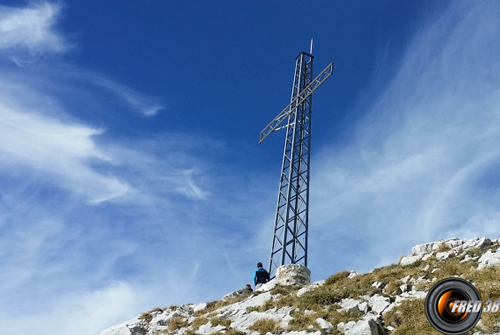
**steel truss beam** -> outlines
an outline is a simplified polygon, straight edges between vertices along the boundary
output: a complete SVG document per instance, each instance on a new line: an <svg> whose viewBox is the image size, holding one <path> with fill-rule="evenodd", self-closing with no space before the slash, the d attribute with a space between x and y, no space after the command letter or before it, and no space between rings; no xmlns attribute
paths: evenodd
<svg viewBox="0 0 500 335"><path fill-rule="evenodd" d="M271 133L278 129L285 128L286 132L280 180L270 261L268 269L271 277L275 276L276 269L283 264L301 264L307 267L308 219L310 161L312 94L333 72L333 63L329 64L316 78L312 79L313 56L303 51L296 59L295 71L290 103L260 134L260 143ZM278 128L287 118L288 122L286 126Z"/></svg>

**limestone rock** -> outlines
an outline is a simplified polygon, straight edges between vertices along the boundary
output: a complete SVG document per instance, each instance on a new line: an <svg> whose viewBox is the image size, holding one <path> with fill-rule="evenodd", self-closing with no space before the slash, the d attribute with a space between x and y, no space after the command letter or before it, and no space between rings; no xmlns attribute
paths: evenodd
<svg viewBox="0 0 500 335"><path fill-rule="evenodd" d="M350 273L347 278L351 279L359 275L359 273L355 271L350 271Z"/></svg>
<svg viewBox="0 0 500 335"><path fill-rule="evenodd" d="M436 260L440 260L438 261L444 260L448 258L449 258L452 253L448 251L444 251L446 252L440 252L436 253Z"/></svg>
<svg viewBox="0 0 500 335"><path fill-rule="evenodd" d="M297 331L285 332L281 334L284 335L321 335L321 332L319 331L313 332L309 332L305 330L301 331Z"/></svg>
<svg viewBox="0 0 500 335"><path fill-rule="evenodd" d="M140 323L141 320L139 318L135 318L126 322L109 328L100 333L100 335L130 335L134 334L133 331L135 331Z"/></svg>
<svg viewBox="0 0 500 335"><path fill-rule="evenodd" d="M479 262L478 269L481 269L488 266L496 265L500 265L500 250L498 250L494 253L491 252L491 250L489 250L481 256L478 261Z"/></svg>
<svg viewBox="0 0 500 335"><path fill-rule="evenodd" d="M299 297L305 293L309 291L324 285L325 281L326 280L320 280L322 281L317 281L310 284L298 290L297 295Z"/></svg>
<svg viewBox="0 0 500 335"><path fill-rule="evenodd" d="M276 286L281 285L280 281L279 281L275 278L273 279L267 283L264 284L259 288L254 291L259 292L266 292L270 291L276 287Z"/></svg>
<svg viewBox="0 0 500 335"><path fill-rule="evenodd" d="M472 260L476 260L480 257L477 256L473 257L469 255L465 255L464 259L460 261L460 263L464 263Z"/></svg>
<svg viewBox="0 0 500 335"><path fill-rule="evenodd" d="M441 245L445 245L451 248L457 247L463 244L465 242L455 237L454 238L450 238L443 240L439 240L439 241L422 244L415 246L412 249L412 255L420 255L429 253L438 249Z"/></svg>
<svg viewBox="0 0 500 335"><path fill-rule="evenodd" d="M430 252L432 253L425 254L421 259L423 261L425 261L430 258L434 255L434 252Z"/></svg>
<svg viewBox="0 0 500 335"><path fill-rule="evenodd" d="M344 334L347 335L385 335L385 331L381 325L373 319L369 318L370 319L364 319L357 322L352 321L346 324L344 328Z"/></svg>
<svg viewBox="0 0 500 335"><path fill-rule="evenodd" d="M341 322L337 324L337 330L340 332L344 332L345 330L345 326L346 326L345 322Z"/></svg>
<svg viewBox="0 0 500 335"><path fill-rule="evenodd" d="M282 284L287 285L310 285L310 278L311 274L309 269L304 266L297 264L286 264L288 265L283 265L277 268L276 277Z"/></svg>
<svg viewBox="0 0 500 335"><path fill-rule="evenodd" d="M295 285L302 286L296 293L298 297L309 291L317 289L323 285L325 281L310 283L310 271L301 265L286 265L278 269L276 278L261 287L256 295L248 295L244 300L218 308L208 314L208 310L200 317L211 318L218 318L226 322L231 321L230 328L251 335L259 335L256 331L247 329L257 321L263 319L272 319L278 321L284 335L319 335L331 334L335 329L347 335L385 335L397 330L391 327L383 328L381 319L394 308L398 307L406 299L426 299L427 291L416 291L417 284L424 282L431 283L438 280L429 273L438 271L440 261L455 255L464 262L477 259L479 269L489 266L500 265L500 248L496 252L480 250L482 254L474 257L467 255L467 251L473 248L484 248L493 245L497 248L500 243L499 239L475 238L462 240L452 238L415 246L412 250L412 255L401 258L400 265L411 264L419 260L423 261L435 256L437 264L433 265L434 270L427 264L422 271L415 269L418 274L401 278L395 277L390 280L401 280L400 293L389 297L376 294L370 297L367 293L374 290L368 290L357 299L343 299L337 304L322 307L326 308L337 307L341 311L359 311L365 315L358 321L343 322L333 325L310 309L302 312L315 320L321 331L311 332L315 326L305 323L303 331L286 331L290 322L294 319L294 313L297 309L289 306L281 308L274 307L264 310L250 307L262 306L270 301L275 301L280 297L271 295L270 291L278 285ZM173 318L179 317L186 321L186 326L172 332L172 335L184 335L192 326L195 319L195 312L204 313L208 303L186 304L179 307L164 309L156 309L136 318L103 331L100 335L154 335L168 331L168 326ZM210 322L198 327L197 335L207 335L217 332L223 333L229 331L228 324L213 326ZM372 286L382 290L385 286L383 282L373 282ZM444 244L451 249L443 252L438 252ZM352 270L347 278L354 278L358 273ZM277 305L269 303L269 307Z"/></svg>
<svg viewBox="0 0 500 335"><path fill-rule="evenodd" d="M206 308L207 307L207 303L202 303L195 305L193 308L193 312L197 312Z"/></svg>
<svg viewBox="0 0 500 335"><path fill-rule="evenodd" d="M201 325L197 331L198 334L207 335L221 331L227 329L225 326L219 325L212 327L211 323L209 321L207 324Z"/></svg>
<svg viewBox="0 0 500 335"><path fill-rule="evenodd" d="M411 256L407 256L403 257L400 261L400 265L409 265L414 263L422 259L424 255L422 254L416 254L418 255Z"/></svg>
<svg viewBox="0 0 500 335"><path fill-rule="evenodd" d="M253 307L262 306L266 301L271 299L271 295L270 292L266 292L255 296L251 296L248 298L242 301L226 306L219 308L217 311L221 312L230 311L246 310L246 308L251 307Z"/></svg>
<svg viewBox="0 0 500 335"><path fill-rule="evenodd" d="M293 307L285 307L278 310L274 309L271 309L264 312L256 312L246 313L244 308L239 310L234 314L228 317L232 321L231 326L233 328L240 331L245 331L252 325L257 321L263 319L272 319L280 322L280 327L286 328L290 319L290 315Z"/></svg>
<svg viewBox="0 0 500 335"><path fill-rule="evenodd" d="M378 295L374 295L374 296L369 298L368 301L368 305L374 313L378 315L382 314L385 309L391 304L390 299L390 298Z"/></svg>
<svg viewBox="0 0 500 335"><path fill-rule="evenodd" d="M322 318L317 318L316 321L320 328L321 329L327 331L329 331L333 329L333 325L329 322L325 320Z"/></svg>
<svg viewBox="0 0 500 335"><path fill-rule="evenodd" d="M340 311L355 312L360 311L364 313L366 313L368 306L366 302L353 299L349 298L346 298L341 300L339 304L341 308L338 310Z"/></svg>
<svg viewBox="0 0 500 335"><path fill-rule="evenodd" d="M485 237L481 238L476 237L471 239L466 240L462 247L465 250L475 248L481 248L489 246L492 244L492 241L488 238Z"/></svg>
<svg viewBox="0 0 500 335"><path fill-rule="evenodd" d="M377 282L374 282L371 286L379 289L383 289L386 285L382 282L381 282L375 281Z"/></svg>

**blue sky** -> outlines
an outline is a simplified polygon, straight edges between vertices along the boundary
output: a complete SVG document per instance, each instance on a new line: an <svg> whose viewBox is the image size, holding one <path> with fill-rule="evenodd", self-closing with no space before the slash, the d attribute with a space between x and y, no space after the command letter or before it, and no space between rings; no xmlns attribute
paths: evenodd
<svg viewBox="0 0 500 335"><path fill-rule="evenodd" d="M0 323L5 334L94 334L155 307L214 300L250 282L257 261L268 262L284 134L277 131L259 146L258 134L289 101L295 56L307 49L313 36L316 74L333 60L336 71L314 95L309 257L313 280L320 280L340 270L353 269L361 272L394 262L416 244L448 237L500 236L500 203L500 75L499 4L492 1L379 1L318 1L308 7L297 1L188 1L107 1L25 2L3 0L0 11L0 229Z"/></svg>

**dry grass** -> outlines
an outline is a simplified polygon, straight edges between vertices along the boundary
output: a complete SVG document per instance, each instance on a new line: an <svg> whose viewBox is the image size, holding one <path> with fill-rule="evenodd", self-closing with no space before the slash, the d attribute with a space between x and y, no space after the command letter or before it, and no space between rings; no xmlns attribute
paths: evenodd
<svg viewBox="0 0 500 335"><path fill-rule="evenodd" d="M307 314L307 315L302 312L294 312L292 315L293 319L289 322L288 326L287 331L294 331L311 330L315 331L320 330L319 326L316 321L317 316L316 313L312 314ZM309 328L312 324L313 328Z"/></svg>
<svg viewBox="0 0 500 335"><path fill-rule="evenodd" d="M451 257L443 261L437 261L433 255L425 261L419 261L407 266L395 264L374 269L371 273L359 275L349 280L349 271L342 271L328 278L323 286L315 288L299 297L296 296L297 287L276 286L270 293L279 296L278 298L268 300L261 306L247 307L247 314L253 311L262 312L274 308L278 309L283 307L290 306L296 308L287 330L292 331L310 330L308 326L313 325L312 330L319 330L315 319L321 317L336 326L340 322L358 321L362 316L362 312L338 312L338 302L345 298L359 299L364 295L371 296L375 293L388 296L400 294L401 278L408 276L412 278L424 277L430 281L423 281L415 285L416 290L427 291L439 280L454 276L460 277L474 283L480 292L483 301L490 300L500 300L500 285L497 281L500 277L500 267L490 267L477 271L477 261L460 262L463 257ZM405 300L400 305L384 315L383 319L386 326L392 326L396 328L392 335L426 334L431 335L440 335L429 323L424 312L424 300ZM221 324L229 328L231 324L230 320L222 320L216 317L216 310L221 307L241 301L249 296L239 296L229 300L209 302L205 309L194 314L198 317L193 323L193 331L210 321L214 326ZM498 327L500 317L500 313L484 313L475 331L482 331L488 333L500 331ZM271 319L263 319L256 322L248 329L258 331L261 335L270 332L275 334L285 331L279 327L279 322ZM482 254L489 248L476 248L466 252L473 257ZM387 285L383 291L371 286L376 281L382 282ZM230 329L225 335L241 335L243 333ZM314 310L316 314L308 315L301 312L305 309ZM446 251L450 248L443 244L437 251ZM146 321L154 310L143 314ZM335 326L332 335L338 334ZM182 327L185 323L179 323L178 327ZM253 296L257 295L261 292L254 292ZM438 269L432 274L432 269ZM425 265L429 266L424 270Z"/></svg>
<svg viewBox="0 0 500 335"><path fill-rule="evenodd" d="M212 333L209 335L247 335L245 334L247 333L243 332L233 329L230 330L224 333L222 332L218 332ZM184 335L189 335L185 333Z"/></svg>
<svg viewBox="0 0 500 335"><path fill-rule="evenodd" d="M247 307L246 310L247 313L250 313L254 311L260 312L261 311L261 307L259 306L249 306L251 307Z"/></svg>
<svg viewBox="0 0 500 335"><path fill-rule="evenodd" d="M172 332L184 327L187 327L188 325L188 321L185 319L181 317L173 317L168 324L168 328L167 328L169 332Z"/></svg>
<svg viewBox="0 0 500 335"><path fill-rule="evenodd" d="M344 280L349 276L350 272L348 271L342 271L338 273L331 276L325 280L325 285L333 285L338 282Z"/></svg>
<svg viewBox="0 0 500 335"><path fill-rule="evenodd" d="M401 294L402 292L400 288L400 287L403 283L399 280L393 280L395 279L389 281L389 282L384 289L386 293L390 295L394 295Z"/></svg>
<svg viewBox="0 0 500 335"><path fill-rule="evenodd" d="M300 287L295 285L285 286L278 285L275 287L270 291L271 295L278 295L276 294L287 295L293 293L295 293Z"/></svg>
<svg viewBox="0 0 500 335"><path fill-rule="evenodd" d="M336 325L341 322L358 321L363 317L363 313L359 311L340 311L342 312L337 311L338 306L334 305L325 310L323 310L317 313L316 317L320 317L328 321L334 325Z"/></svg>
<svg viewBox="0 0 500 335"><path fill-rule="evenodd" d="M140 317L139 315L139 319L145 320L145 321L149 323L153 319L153 315L151 314L158 312L163 312L164 310L160 308L157 307L149 311L142 313Z"/></svg>
<svg viewBox="0 0 500 335"><path fill-rule="evenodd" d="M251 326L247 329L259 332L261 335L265 335L266 333L270 332L274 334L283 332L283 330L280 326L280 322L276 320L267 318L268 319L261 319L257 321Z"/></svg>
<svg viewBox="0 0 500 335"><path fill-rule="evenodd" d="M444 252L448 251L452 249L449 245L442 243L444 244L439 245L438 250L437 248L437 252Z"/></svg>
<svg viewBox="0 0 500 335"><path fill-rule="evenodd" d="M384 314L384 321L386 326L391 326L396 328L394 332L390 335L413 335L417 334L436 335L443 335L433 328L426 318L424 306L425 300L423 299L416 300L406 300L401 303L401 305Z"/></svg>
<svg viewBox="0 0 500 335"><path fill-rule="evenodd" d="M139 319L144 320L149 323L150 321L151 323L152 318L153 318L151 314L152 313L145 312L143 313L139 316Z"/></svg>
<svg viewBox="0 0 500 335"><path fill-rule="evenodd" d="M198 317L196 318L195 318L192 324L192 328L194 331L198 330L200 326L207 324L210 321L207 318L203 317Z"/></svg>
<svg viewBox="0 0 500 335"><path fill-rule="evenodd" d="M500 267L494 266L488 267L470 273L469 280L474 283L479 292L483 302L490 300L493 302L500 299L500 286L499 282L500 274ZM500 312L495 313L483 313L481 316L481 320L479 328L484 332L491 333L500 331L498 324L500 321Z"/></svg>
<svg viewBox="0 0 500 335"><path fill-rule="evenodd" d="M213 327L217 327L215 326L221 325L227 328L229 328L231 324L231 320L229 319L223 319L216 317L217 318L213 318L210 320L212 328Z"/></svg>
<svg viewBox="0 0 500 335"><path fill-rule="evenodd" d="M209 302L205 308L196 312L195 312L194 316L198 317L211 313L215 311L219 308L233 304L242 301L250 296L246 294L244 295L239 295L226 300L222 300Z"/></svg>

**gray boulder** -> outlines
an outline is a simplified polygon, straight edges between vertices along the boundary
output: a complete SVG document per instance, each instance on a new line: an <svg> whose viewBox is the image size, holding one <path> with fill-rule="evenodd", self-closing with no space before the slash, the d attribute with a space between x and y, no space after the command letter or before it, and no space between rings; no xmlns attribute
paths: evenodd
<svg viewBox="0 0 500 335"><path fill-rule="evenodd" d="M461 247L465 250L475 248L480 248L489 246L493 243L492 242L489 238L483 237L484 238L474 237L476 238L467 239Z"/></svg>
<svg viewBox="0 0 500 335"><path fill-rule="evenodd" d="M368 305L372 310L375 314L380 315L388 308L391 303L390 298L378 295L374 295L374 296L369 298L368 301Z"/></svg>
<svg viewBox="0 0 500 335"><path fill-rule="evenodd" d="M367 318L356 322L352 321L347 323L344 327L344 334L347 335L384 335L386 334L384 329L378 321L378 320L371 318Z"/></svg>
<svg viewBox="0 0 500 335"><path fill-rule="evenodd" d="M424 257L424 254L418 254L418 255L402 257L400 261L400 265L409 265L414 263L420 260Z"/></svg>
<svg viewBox="0 0 500 335"><path fill-rule="evenodd" d="M329 322L325 320L322 318L318 318L317 317L316 322L322 330L329 331L333 329L333 325Z"/></svg>
<svg viewBox="0 0 500 335"><path fill-rule="evenodd" d="M276 275L276 279L285 285L309 285L310 283L311 274L310 270L306 267L298 264L286 264L288 265L283 265L277 268Z"/></svg>
<svg viewBox="0 0 500 335"><path fill-rule="evenodd" d="M478 269L481 269L488 266L496 265L500 265L500 250L498 250L494 253L491 252L491 250L489 250L481 256L478 261L479 265L478 264Z"/></svg>

